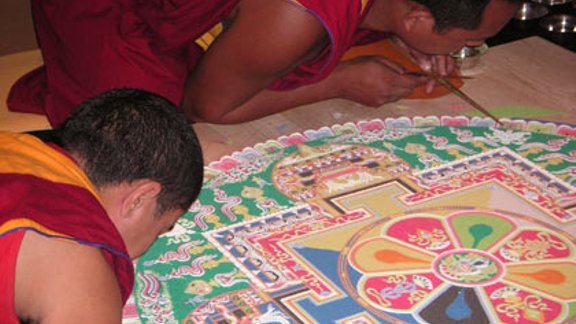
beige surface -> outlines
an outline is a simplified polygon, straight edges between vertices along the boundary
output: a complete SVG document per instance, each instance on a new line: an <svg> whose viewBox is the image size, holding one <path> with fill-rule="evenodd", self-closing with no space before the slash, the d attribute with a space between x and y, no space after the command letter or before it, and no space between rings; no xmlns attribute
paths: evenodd
<svg viewBox="0 0 576 324"><path fill-rule="evenodd" d="M537 116L546 120L576 123L576 54L537 37L534 37L491 48L483 59L482 64L478 69L468 72L475 79L467 80L462 89L478 102L489 109L505 106L527 106L562 111L562 115ZM236 150L285 135L310 129L316 129L338 123L353 122L366 119L407 116L446 115L462 115L475 111L455 95L448 95L440 98L424 100L403 100L385 105L377 109L369 108L344 100L331 100L309 105L240 125L219 125L197 124L196 128L205 150L206 160L210 161ZM10 86L22 74L41 64L39 51L29 51L0 58L0 130L21 131L48 128L45 117L27 114L18 114L6 111L5 100ZM521 112L512 117L524 117Z"/></svg>

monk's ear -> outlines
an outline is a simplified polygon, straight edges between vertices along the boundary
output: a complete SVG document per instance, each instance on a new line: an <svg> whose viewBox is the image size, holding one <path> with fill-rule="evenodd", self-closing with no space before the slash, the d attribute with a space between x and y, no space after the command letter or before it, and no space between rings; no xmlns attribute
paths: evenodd
<svg viewBox="0 0 576 324"><path fill-rule="evenodd" d="M408 7L404 14L402 18L403 27L404 27L406 31L411 32L415 31L418 28L423 28L430 29L434 27L435 22L434 18L429 10L425 7L419 4L409 1L407 5Z"/></svg>
<svg viewBox="0 0 576 324"><path fill-rule="evenodd" d="M147 179L141 179L131 183L122 204L122 217L131 221L138 221L138 219L131 219L134 218L139 218L153 213L157 205L157 197L161 190L161 185L155 181Z"/></svg>

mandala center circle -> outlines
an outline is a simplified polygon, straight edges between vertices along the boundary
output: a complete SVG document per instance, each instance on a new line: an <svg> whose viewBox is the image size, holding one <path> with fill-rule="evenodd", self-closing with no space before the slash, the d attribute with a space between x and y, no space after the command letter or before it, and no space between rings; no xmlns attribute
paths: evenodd
<svg viewBox="0 0 576 324"><path fill-rule="evenodd" d="M434 262L433 267L434 272L441 278L455 285L462 286L481 286L489 284L499 279L503 272L503 265L500 261L490 254L479 250L452 250L441 254Z"/></svg>

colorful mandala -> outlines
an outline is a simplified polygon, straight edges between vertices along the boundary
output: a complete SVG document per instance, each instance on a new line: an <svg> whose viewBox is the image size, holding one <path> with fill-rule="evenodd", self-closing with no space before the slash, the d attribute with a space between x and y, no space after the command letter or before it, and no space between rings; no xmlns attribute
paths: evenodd
<svg viewBox="0 0 576 324"><path fill-rule="evenodd" d="M576 268L574 243L546 227L517 217L510 217L498 212L473 210L452 213L446 217L428 213L407 215L389 220L380 220L360 230L349 243L348 247L340 258L340 275L347 292L376 316L389 321L399 318L401 314L409 314L419 321L431 323L450 323L464 321L475 323L562 323L570 314L576 298Z"/></svg>
<svg viewBox="0 0 576 324"><path fill-rule="evenodd" d="M353 324L400 323L464 324L501 323L525 324L574 322L576 318L576 155L575 126L505 119L506 129L492 127L490 119L458 117L424 117L363 121L292 134L247 148L210 164L201 195L171 232L164 235L137 261L135 290L124 319L128 323L349 323Z"/></svg>

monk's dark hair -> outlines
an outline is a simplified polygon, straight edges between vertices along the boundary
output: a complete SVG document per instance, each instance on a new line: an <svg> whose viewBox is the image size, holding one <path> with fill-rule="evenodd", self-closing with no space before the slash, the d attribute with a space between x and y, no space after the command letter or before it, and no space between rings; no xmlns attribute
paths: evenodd
<svg viewBox="0 0 576 324"><path fill-rule="evenodd" d="M176 208L186 210L199 195L203 178L203 161L201 147L192 125L175 105L163 97L146 91L134 89L114 89L88 100L79 106L57 131L64 149L77 159L90 180L99 188L144 179L149 179L161 183L162 189L158 196L157 215Z"/></svg>
<svg viewBox="0 0 576 324"><path fill-rule="evenodd" d="M490 1L507 1L507 2L520 4L523 0L412 0L426 7L432 14L435 20L435 29L438 31L444 31L451 28L461 28L471 30L479 27L482 19L483 12Z"/></svg>

